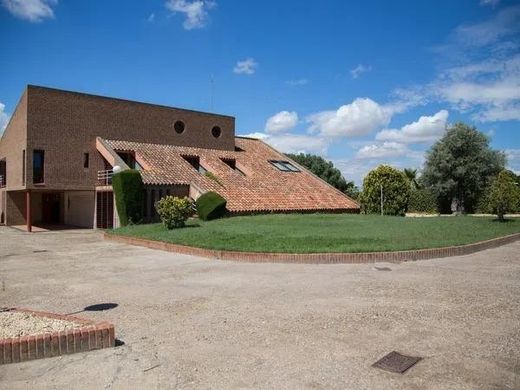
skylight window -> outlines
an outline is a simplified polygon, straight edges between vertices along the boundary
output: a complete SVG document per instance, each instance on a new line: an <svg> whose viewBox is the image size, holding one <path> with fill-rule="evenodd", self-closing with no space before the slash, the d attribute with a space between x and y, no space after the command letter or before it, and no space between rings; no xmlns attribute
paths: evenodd
<svg viewBox="0 0 520 390"><path fill-rule="evenodd" d="M274 166L281 171L288 172L300 172L300 170L295 166L291 163L287 161L272 160L268 161Z"/></svg>

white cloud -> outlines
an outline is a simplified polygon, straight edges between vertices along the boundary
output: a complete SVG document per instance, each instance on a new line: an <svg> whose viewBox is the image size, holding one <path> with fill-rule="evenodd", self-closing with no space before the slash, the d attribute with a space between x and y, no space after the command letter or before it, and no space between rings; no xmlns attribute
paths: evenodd
<svg viewBox="0 0 520 390"><path fill-rule="evenodd" d="M518 175L520 175L520 149L506 149L505 152L507 158L507 162L508 168L515 172Z"/></svg>
<svg viewBox="0 0 520 390"><path fill-rule="evenodd" d="M259 132L248 134L243 136L248 137L261 139L279 151L285 153L310 153L322 155L326 155L328 146L327 140L318 136L294 134L277 134L273 135Z"/></svg>
<svg viewBox="0 0 520 390"><path fill-rule="evenodd" d="M325 111L316 113L309 116L307 120L310 124L309 131L316 132L323 136L335 137L350 136L357 136L366 135L388 124L392 116L395 112L395 108L380 105L376 102L368 98L357 98L351 103L340 107L335 111Z"/></svg>
<svg viewBox="0 0 520 390"><path fill-rule="evenodd" d="M501 10L490 19L480 23L458 26L455 32L453 44L471 46L485 46L495 43L505 37L513 35L520 31L520 6L512 6Z"/></svg>
<svg viewBox="0 0 520 390"><path fill-rule="evenodd" d="M404 126L400 129L385 129L379 132L376 136L376 141L390 141L403 143L407 144L412 143L425 143L434 142L442 136L446 128L447 120L449 114L447 110L442 110L431 116L422 116L415 122L413 122Z"/></svg>
<svg viewBox="0 0 520 390"><path fill-rule="evenodd" d="M280 133L285 132L295 127L298 123L298 114L295 112L282 111L267 119L265 127L265 131L268 133Z"/></svg>
<svg viewBox="0 0 520 390"><path fill-rule="evenodd" d="M309 80L304 78L300 78L302 79L290 80L286 82L286 83L291 86L300 86L307 85L309 82Z"/></svg>
<svg viewBox="0 0 520 390"><path fill-rule="evenodd" d="M166 8L174 13L180 13L184 14L186 18L183 24L184 29L189 30L205 27L208 17L208 10L213 8L217 5L214 1L200 0L168 0L165 4Z"/></svg>
<svg viewBox="0 0 520 390"><path fill-rule="evenodd" d="M403 156L408 154L411 152L406 145L396 142L385 142L383 143L378 143L365 146L358 150L355 158L362 159L377 159L395 157Z"/></svg>
<svg viewBox="0 0 520 390"><path fill-rule="evenodd" d="M424 104L428 102L436 102L449 103L453 109L469 115L474 120L484 122L520 120L520 42L518 38L520 31L520 5L503 9L491 18L481 23L459 26L447 44L441 47L438 58L449 58L442 63L441 70L435 79L429 84L412 88L408 90L398 90L398 96L409 97L408 104Z"/></svg>
<svg viewBox="0 0 520 390"><path fill-rule="evenodd" d="M480 0L480 5L487 6L485 5L489 5L493 7L493 8L499 4L500 2L500 0Z"/></svg>
<svg viewBox="0 0 520 390"><path fill-rule="evenodd" d="M356 67L350 70L351 75L353 79L357 79L361 74L369 71L372 69L370 65L364 66L366 65L360 64L359 63Z"/></svg>
<svg viewBox="0 0 520 390"><path fill-rule="evenodd" d="M5 111L5 105L2 103L0 103L0 136L2 135L9 121L10 117Z"/></svg>
<svg viewBox="0 0 520 390"><path fill-rule="evenodd" d="M148 20L147 18L148 22L153 23L155 20L155 13L151 13L148 18Z"/></svg>
<svg viewBox="0 0 520 390"><path fill-rule="evenodd" d="M17 17L32 22L40 22L47 18L54 18L54 13L52 7L57 4L57 0L2 0L2 5L10 12Z"/></svg>
<svg viewBox="0 0 520 390"><path fill-rule="evenodd" d="M252 58L247 58L247 59L240 61L238 61L233 70L234 73L239 74L245 74L250 75L255 73L256 69L258 66L257 62Z"/></svg>

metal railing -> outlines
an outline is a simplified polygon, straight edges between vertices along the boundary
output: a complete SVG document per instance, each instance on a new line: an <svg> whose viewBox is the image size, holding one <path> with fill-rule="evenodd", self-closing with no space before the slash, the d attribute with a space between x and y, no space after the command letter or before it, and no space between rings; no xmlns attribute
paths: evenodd
<svg viewBox="0 0 520 390"><path fill-rule="evenodd" d="M4 176L2 175L0 175L0 188L6 187L6 181Z"/></svg>
<svg viewBox="0 0 520 390"><path fill-rule="evenodd" d="M112 183L113 170L101 170L103 171L98 171L97 175L98 183L101 185L111 185Z"/></svg>

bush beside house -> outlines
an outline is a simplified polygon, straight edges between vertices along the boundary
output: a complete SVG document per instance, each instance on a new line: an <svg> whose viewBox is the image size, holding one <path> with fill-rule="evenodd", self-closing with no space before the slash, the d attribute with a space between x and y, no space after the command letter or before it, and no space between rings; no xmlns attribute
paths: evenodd
<svg viewBox="0 0 520 390"><path fill-rule="evenodd" d="M193 215L194 211L193 204L188 198L182 198L171 196L167 196L157 201L155 207L164 225L167 229L180 228L185 226L185 223L189 217Z"/></svg>
<svg viewBox="0 0 520 390"><path fill-rule="evenodd" d="M120 225L125 226L132 223L139 223L142 221L143 189L143 183L141 175L138 170L130 170L122 171L113 175L112 182L112 186L115 197L117 211L118 213Z"/></svg>
<svg viewBox="0 0 520 390"><path fill-rule="evenodd" d="M202 195L197 199L196 203L197 213L200 219L205 220L210 220L220 218L226 214L226 209L227 201L221 196L215 192L207 192Z"/></svg>

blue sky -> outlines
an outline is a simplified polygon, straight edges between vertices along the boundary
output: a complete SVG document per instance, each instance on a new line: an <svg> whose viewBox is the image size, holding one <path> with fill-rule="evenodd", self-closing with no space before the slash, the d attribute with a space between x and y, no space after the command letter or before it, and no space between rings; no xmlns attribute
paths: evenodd
<svg viewBox="0 0 520 390"><path fill-rule="evenodd" d="M520 172L520 2L503 0L365 1L360 2L289 0L281 1L179 0L121 1L65 0L0 0L0 35L2 39L0 62L0 129L5 126L26 84L35 84L233 115L237 121L237 134L259 136L282 151L318 153L333 161L348 179L360 184L365 173L382 162L403 168L420 168L424 160L424 152L441 136L447 124L462 121L473 125L491 137L493 147L506 151L511 169Z"/></svg>

